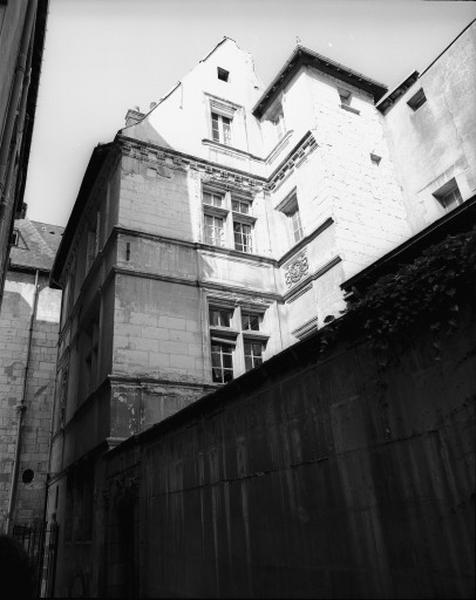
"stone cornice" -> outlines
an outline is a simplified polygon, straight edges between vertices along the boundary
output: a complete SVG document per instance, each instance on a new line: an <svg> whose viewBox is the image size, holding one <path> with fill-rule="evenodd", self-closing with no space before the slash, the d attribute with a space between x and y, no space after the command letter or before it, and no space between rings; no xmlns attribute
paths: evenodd
<svg viewBox="0 0 476 600"><path fill-rule="evenodd" d="M188 167L213 177L216 181L223 182L228 182L258 190L262 188L267 178L231 167L226 167L199 157L191 155L171 149L156 145L152 143L127 137L119 134L116 139L121 145L121 149L124 154L138 158L143 161L150 162L156 164L157 161L164 161L168 167L178 169Z"/></svg>
<svg viewBox="0 0 476 600"><path fill-rule="evenodd" d="M153 164L160 160L170 168L178 169L188 167L205 174L221 185L228 184L247 187L253 190L258 191L264 188L269 191L274 191L306 158L317 146L315 138L310 130L305 133L268 177L261 176L237 169L233 167L229 167L172 149L156 145L152 143L120 135L115 137L120 144L123 153ZM243 155L266 166L268 158L260 158L249 153L238 150L230 147L231 152L238 152ZM289 138L287 133L284 139L279 142L277 146ZM206 139L206 143L216 143Z"/></svg>
<svg viewBox="0 0 476 600"><path fill-rule="evenodd" d="M271 191L275 191L291 174L307 157L317 146L317 143L311 131L308 131L299 141L287 155L286 157L271 174L268 178L265 187L266 190Z"/></svg>
<svg viewBox="0 0 476 600"><path fill-rule="evenodd" d="M277 301L281 301L281 295L276 293L228 284L221 284L194 278L192 279L162 274L146 272L130 268L118 267L112 267L112 271L117 275L121 275L178 284L193 287L203 288L207 290L214 290L254 297L259 296Z"/></svg>
<svg viewBox="0 0 476 600"><path fill-rule="evenodd" d="M143 238L163 243L166 243L189 248L196 249L219 255L224 255L241 259L245 262L248 261L268 264L276 267L277 262L275 258L243 252L230 248L226 248L203 243L177 239L178 238L171 238L149 232L144 232L137 230L129 229L122 226L115 226L114 231L120 234Z"/></svg>
<svg viewBox="0 0 476 600"><path fill-rule="evenodd" d="M285 253L277 262L278 267L280 267L295 254L296 254L315 238L319 235L335 222L332 217L329 217L320 225L313 231L308 235L303 238L296 244Z"/></svg>

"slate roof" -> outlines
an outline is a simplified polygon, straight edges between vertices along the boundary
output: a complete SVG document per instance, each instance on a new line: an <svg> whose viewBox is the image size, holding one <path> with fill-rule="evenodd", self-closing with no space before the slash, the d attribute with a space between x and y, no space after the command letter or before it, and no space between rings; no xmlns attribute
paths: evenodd
<svg viewBox="0 0 476 600"><path fill-rule="evenodd" d="M12 246L10 256L10 267L31 270L38 269L44 271L50 271L52 267L56 253L60 243L64 228L60 226L48 224L30 220L28 218L15 220L15 230L17 230L19 235L17 246Z"/></svg>

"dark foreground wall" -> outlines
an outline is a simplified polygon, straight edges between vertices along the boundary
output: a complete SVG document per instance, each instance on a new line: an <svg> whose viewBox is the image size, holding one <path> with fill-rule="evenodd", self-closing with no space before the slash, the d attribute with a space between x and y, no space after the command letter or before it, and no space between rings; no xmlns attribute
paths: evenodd
<svg viewBox="0 0 476 600"><path fill-rule="evenodd" d="M318 338L302 342L217 393L202 400L109 453L106 463L105 553L101 568L99 592L111 595L241 597L433 597L472 597L474 590L474 450L476 379L476 320L463 319L459 330L443 340L441 353L437 354L429 335L422 336L388 367L379 368L367 343L338 344L319 357Z"/></svg>

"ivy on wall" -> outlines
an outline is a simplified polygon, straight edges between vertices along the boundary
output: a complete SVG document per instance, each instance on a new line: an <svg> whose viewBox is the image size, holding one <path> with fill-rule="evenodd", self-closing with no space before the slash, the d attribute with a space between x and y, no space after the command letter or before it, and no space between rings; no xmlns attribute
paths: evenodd
<svg viewBox="0 0 476 600"><path fill-rule="evenodd" d="M476 228L471 231L447 236L443 241L424 250L421 255L409 264L401 266L395 273L386 275L380 278L362 292L355 290L349 300L343 321L354 330L365 334L375 351L380 352L384 351L391 345L408 344L416 334L426 330L435 332L433 346L439 350L439 336L456 328L461 306L476 300ZM332 324L329 332L332 336L337 332L334 326L338 325L340 320Z"/></svg>

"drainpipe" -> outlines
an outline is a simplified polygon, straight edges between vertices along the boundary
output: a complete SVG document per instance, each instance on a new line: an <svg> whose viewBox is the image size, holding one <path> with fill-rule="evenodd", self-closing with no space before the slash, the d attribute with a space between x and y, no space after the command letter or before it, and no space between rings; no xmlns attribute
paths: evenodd
<svg viewBox="0 0 476 600"><path fill-rule="evenodd" d="M8 502L7 515L5 529L5 533L11 536L12 523L17 485L18 483L19 459L21 451L22 434L23 426L23 419L26 408L26 399L28 387L28 378L31 360L31 350L34 324L36 317L39 294L40 291L38 281L40 272L36 269L33 307L30 322L25 368L24 373L23 390L20 403L16 407L18 416L17 421L17 428L14 457L9 497Z"/></svg>

